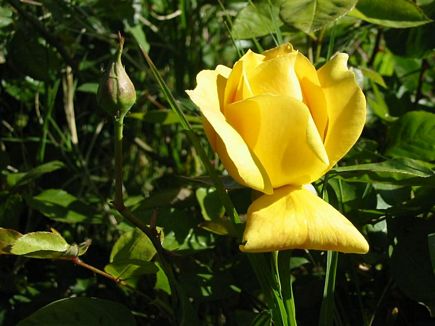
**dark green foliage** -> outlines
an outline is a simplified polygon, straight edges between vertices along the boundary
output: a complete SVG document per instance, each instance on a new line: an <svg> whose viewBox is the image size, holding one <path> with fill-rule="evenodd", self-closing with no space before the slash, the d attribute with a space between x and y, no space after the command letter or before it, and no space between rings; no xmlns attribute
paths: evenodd
<svg viewBox="0 0 435 326"><path fill-rule="evenodd" d="M393 325L434 323L435 306L435 195L434 37L434 1L307 0L303 1L270 0L252 1L143 1L63 0L29 1L5 0L0 7L0 325L163 325L170 324L239 325L270 325L273 316L246 254L239 253L237 236L244 226L232 224L199 156L182 124L190 124L219 174L223 168L206 143L198 110L187 100L184 89L193 89L197 72L222 64L230 66L248 48L259 51L288 40L319 67L336 51L349 53L352 66L366 94L368 106L367 125L360 140L342 161L315 185L316 189L357 226L367 238L372 250L366 255L340 255L337 268L334 323L340 325ZM180 288L174 289L151 242L143 232L126 222L114 208L114 159L112 122L97 104L96 93L102 70L115 54L118 30L125 38L123 64L137 91L137 102L126 116L124 131L124 170L125 204L143 223L154 225ZM290 262L298 322L302 325L318 324L327 257L323 252L294 250ZM255 194L222 175L222 179L240 215L244 215ZM185 115L182 121L155 79L140 50L148 53ZM261 273L270 274L274 268L270 256L260 255ZM100 275L84 268L83 261L101 271Z"/></svg>

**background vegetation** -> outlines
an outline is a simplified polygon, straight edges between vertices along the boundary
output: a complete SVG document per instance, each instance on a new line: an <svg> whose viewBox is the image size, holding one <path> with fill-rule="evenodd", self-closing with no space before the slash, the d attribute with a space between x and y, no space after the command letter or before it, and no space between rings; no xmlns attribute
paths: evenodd
<svg viewBox="0 0 435 326"><path fill-rule="evenodd" d="M187 100L184 90L194 88L198 71L221 64L230 66L249 48L260 51L288 41L320 67L329 53L346 52L368 100L368 120L360 141L340 164L314 186L320 191L324 184L329 202L342 211L364 234L372 246L368 255L340 255L336 280L334 324L339 325L433 325L435 310L435 233L434 202L435 122L433 88L434 80L434 24L435 2L431 0L240 1L106 0L7 0L0 3L0 225L0 254L8 253L7 238L17 236L10 228L24 234L54 230L59 233L32 233L24 249L16 247L13 255L0 255L0 325L56 324L87 325L102 321L106 325L180 324L190 315L191 324L220 325L270 325L272 314L246 256L240 252L220 200L196 152L140 51L141 46L153 60L218 171L223 169L204 138L198 110ZM95 96L102 69L114 55L118 30L126 37L123 61L137 91L137 102L126 119L124 147L124 182L127 207L144 223L153 223L162 234L163 244L184 298L174 298L165 273L147 236L124 220L111 204L114 196L113 129L110 117L97 107ZM293 250L291 268L298 323L302 325L318 324L327 259L324 252ZM244 215L251 199L251 193L223 177L237 211ZM88 270L93 268L108 273L104 276ZM33 240L36 247L29 251L28 246ZM85 253L79 260L70 257ZM37 310L57 300L48 308Z"/></svg>

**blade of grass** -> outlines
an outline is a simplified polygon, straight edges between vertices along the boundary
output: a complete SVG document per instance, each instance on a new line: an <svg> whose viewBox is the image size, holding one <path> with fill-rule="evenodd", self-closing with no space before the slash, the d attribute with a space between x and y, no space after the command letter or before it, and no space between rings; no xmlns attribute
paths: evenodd
<svg viewBox="0 0 435 326"><path fill-rule="evenodd" d="M272 309L272 317L275 325L280 326L287 326L287 315L284 303L282 299L280 286L278 281L278 277L274 266L276 261L274 255L257 253L259 254L246 254L249 260L264 293L267 301ZM273 260L268 264L268 258Z"/></svg>
<svg viewBox="0 0 435 326"><path fill-rule="evenodd" d="M335 287L336 275L338 259L338 253L334 251L328 251L327 256L327 267L325 279L325 283L321 308L319 322L319 326L329 325L333 325L334 314L335 306L334 298L335 292Z"/></svg>
<svg viewBox="0 0 435 326"><path fill-rule="evenodd" d="M218 0L218 2L222 10L223 10L226 21L224 21L225 26L233 44L237 52L239 58L243 56L243 51L238 47L236 42L231 31L232 27L232 22L230 17L228 13L221 0Z"/></svg>
<svg viewBox="0 0 435 326"><path fill-rule="evenodd" d="M42 128L42 133L40 145L38 149L37 155L37 159L40 164L44 161L46 145L50 119L51 118L55 103L55 99L59 88L60 81L58 79L52 87L46 86L46 112Z"/></svg>

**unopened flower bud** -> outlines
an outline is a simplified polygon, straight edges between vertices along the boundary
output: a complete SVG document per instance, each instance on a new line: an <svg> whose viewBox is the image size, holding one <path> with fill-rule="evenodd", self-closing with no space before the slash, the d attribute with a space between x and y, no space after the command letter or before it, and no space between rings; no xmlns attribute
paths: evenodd
<svg viewBox="0 0 435 326"><path fill-rule="evenodd" d="M136 101L136 92L133 84L127 74L123 65L122 66L121 58L123 49L124 39L120 34L119 37L119 45L114 59L105 72L100 82L97 94L97 102L106 112L117 117L123 117L130 109Z"/></svg>

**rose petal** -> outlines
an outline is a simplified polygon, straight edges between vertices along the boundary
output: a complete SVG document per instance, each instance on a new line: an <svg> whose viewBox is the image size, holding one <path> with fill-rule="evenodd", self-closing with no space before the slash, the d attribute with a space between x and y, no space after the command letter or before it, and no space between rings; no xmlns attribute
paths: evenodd
<svg viewBox="0 0 435 326"><path fill-rule="evenodd" d="M294 50L292 45L290 43L286 43L271 49L264 51L263 54L265 56L265 60L269 60L280 56L285 56L289 54L296 53L299 51Z"/></svg>
<svg viewBox="0 0 435 326"><path fill-rule="evenodd" d="M295 69L302 91L304 102L310 110L312 116L322 140L325 139L328 121L328 114L326 104L325 96L322 91L315 67L313 65L305 56L300 53L298 53L295 65Z"/></svg>
<svg viewBox="0 0 435 326"><path fill-rule="evenodd" d="M225 167L233 178L240 183L265 193L270 193L273 191L267 174L261 164L255 156L250 150L240 135L226 122L225 118L220 109L223 99L226 80L218 71L204 70L197 75L197 86L194 90L186 91L193 102L200 108L201 112L206 120L205 125L205 131L214 150L218 153L221 160Z"/></svg>
<svg viewBox="0 0 435 326"><path fill-rule="evenodd" d="M253 69L248 70L247 74L248 84L253 95L260 95L264 94L288 96L293 97L299 101L303 100L301 88L294 68L297 55L297 52L294 52L271 58L265 61Z"/></svg>
<svg viewBox="0 0 435 326"><path fill-rule="evenodd" d="M367 253L369 249L368 243L356 228L340 213L330 205L307 190L291 186L287 186L276 190L273 195L264 195L252 203L248 210L247 222L243 239L245 244L240 246L240 250L247 252L264 252L297 248L304 249L331 250L349 253Z"/></svg>
<svg viewBox="0 0 435 326"><path fill-rule="evenodd" d="M238 61L234 65L231 73L228 79L225 91L225 98L223 107L230 103L238 101L244 99L244 98L253 96L253 94L247 81L247 72L253 69L257 66L263 62L264 56L253 52L249 49L246 54Z"/></svg>
<svg viewBox="0 0 435 326"><path fill-rule="evenodd" d="M366 104L364 95L357 83L353 73L347 69L348 54L339 53L321 68L318 71L318 76L326 101L326 105L329 119L327 131L325 139L325 146L330 162L330 168L346 154L355 143L359 137L363 129L366 117Z"/></svg>
<svg viewBox="0 0 435 326"><path fill-rule="evenodd" d="M267 172L274 188L289 184L298 185L309 183L319 178L324 172L329 163L323 144L307 107L301 102L291 97L283 96L272 96L262 95L227 105L225 113L227 120L238 132L259 159Z"/></svg>

